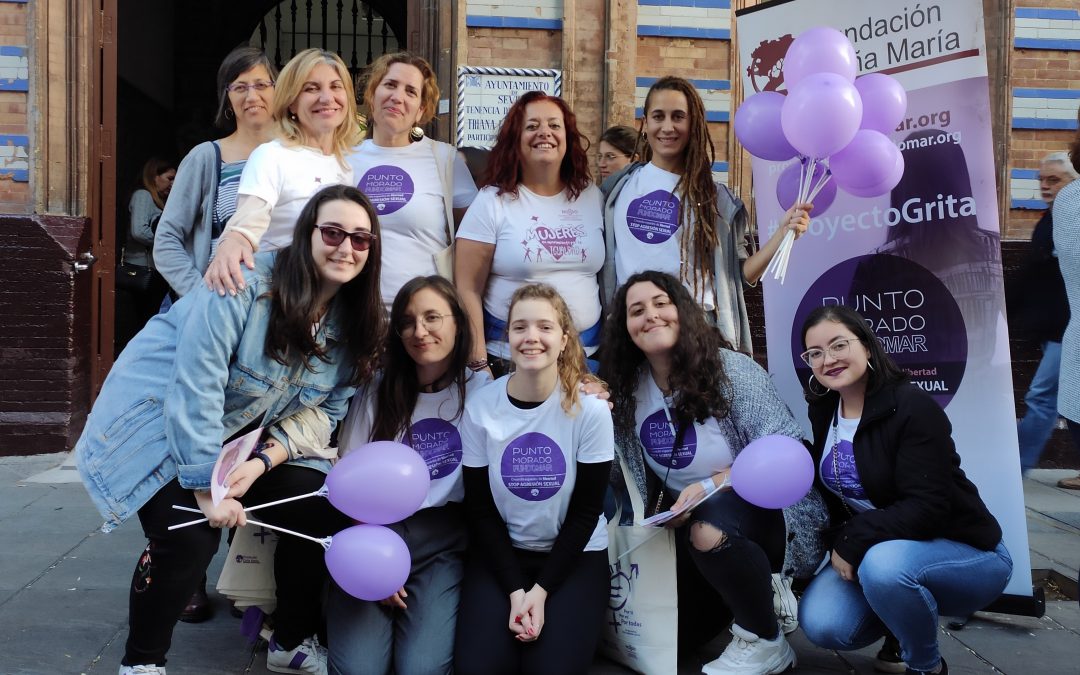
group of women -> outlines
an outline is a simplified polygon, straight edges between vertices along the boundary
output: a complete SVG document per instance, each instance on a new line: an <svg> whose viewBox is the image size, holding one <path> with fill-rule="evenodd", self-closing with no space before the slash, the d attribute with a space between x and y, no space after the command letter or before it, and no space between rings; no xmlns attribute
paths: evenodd
<svg viewBox="0 0 1080 675"><path fill-rule="evenodd" d="M128 639L120 673L163 673L173 628L218 546L220 528L245 525L245 507L316 490L336 457L370 440L397 440L412 446L428 464L432 485L420 511L393 527L411 547L412 569L404 587L379 603L356 600L329 581L320 546L283 535L273 564L278 598L267 668L286 673L587 672L599 639L608 593L606 493L634 490L656 511L722 492L676 520L681 644L708 641L730 623L733 639L720 657L702 667L708 673L778 673L796 663L774 610L772 574L812 577L828 551L830 564L811 581L798 618L813 641L836 648L861 648L891 631L913 672L946 672L936 648L937 609L973 612L1001 593L1011 569L996 523L961 470L943 411L902 376L855 313L839 308L813 315L803 330L805 357L825 394L811 403L819 488L785 511L760 509L723 487L733 459L754 439L777 433L801 440L802 432L761 367L748 357L750 333L741 286L758 280L785 231L807 228L809 203L789 210L777 234L755 252L743 203L711 178L712 146L700 97L686 80L666 76L651 86L633 148L617 132L602 141L601 163L629 160L597 189L591 180L586 140L564 100L534 91L516 100L502 126L478 192L454 149L421 136L440 96L429 64L407 53L382 57L370 67L364 98L368 137L360 142L352 84L339 57L320 50L302 51L276 75L260 53L244 48L229 55L219 72L220 115L231 135L196 148L180 166L176 191L163 213L154 256L181 299L130 342L110 373L76 448L80 472L109 529L137 514L149 541L131 579ZM323 499L303 499L259 511L260 520L318 537L332 534L349 523ZM221 443L260 428L262 443L228 478L226 498L214 505L207 490ZM174 530L175 505L199 508L208 523ZM590 368L591 355L610 391L598 396ZM453 284L445 278L445 248L454 243ZM957 578L977 567L979 584ZM833 509L829 529L821 494Z"/></svg>

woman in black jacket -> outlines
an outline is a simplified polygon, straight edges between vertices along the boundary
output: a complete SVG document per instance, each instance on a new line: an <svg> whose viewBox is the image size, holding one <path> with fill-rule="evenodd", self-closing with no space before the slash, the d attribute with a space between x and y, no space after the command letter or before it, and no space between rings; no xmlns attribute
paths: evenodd
<svg viewBox="0 0 1080 675"><path fill-rule="evenodd" d="M834 526L830 561L809 585L800 603L799 622L810 641L822 647L842 650L861 649L889 632L897 637L909 673L948 673L937 644L938 614L965 616L990 604L1003 590L1012 574L1012 561L1001 540L1001 529L962 470L951 436L950 420L932 398L910 382L889 358L861 315L845 306L827 306L810 313L802 328L804 360L813 371L807 387L819 485L831 509Z"/></svg>

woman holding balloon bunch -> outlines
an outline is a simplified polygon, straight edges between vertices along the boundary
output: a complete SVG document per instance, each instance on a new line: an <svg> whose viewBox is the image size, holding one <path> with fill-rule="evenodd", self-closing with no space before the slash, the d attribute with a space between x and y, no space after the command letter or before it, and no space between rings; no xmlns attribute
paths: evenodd
<svg viewBox="0 0 1080 675"><path fill-rule="evenodd" d="M430 477L430 487L419 512L389 527L405 539L412 559L408 580L402 588L380 603L355 599L335 584L331 588L328 610L329 671L335 675L422 674L450 673L452 669L455 628L467 537L462 502L464 495L461 466L463 444L458 429L467 397L491 379L485 370L474 372L466 367L471 355L470 324L452 283L439 276L414 277L401 288L393 302L382 372L355 395L339 438L342 454L369 441L401 440L422 456Z"/></svg>
<svg viewBox="0 0 1080 675"><path fill-rule="evenodd" d="M609 595L606 524L602 511L613 454L612 419L605 400L579 394L578 388L586 368L584 351L566 303L551 286L530 283L514 291L508 312L508 337L514 371L480 390L469 399L459 428L463 449L465 500L471 535L456 636L455 671L461 675L527 673L586 673L593 659Z"/></svg>
<svg viewBox="0 0 1080 675"><path fill-rule="evenodd" d="M604 214L606 258L601 277L601 298L608 307L616 290L637 272L653 268L674 275L684 283L724 336L738 351L751 352L751 338L742 284L756 284L789 230L799 235L808 228L810 204L795 204L784 216L776 233L757 252L744 203L713 178L714 146L710 136L703 101L692 84L683 78L667 76L652 84L646 97L641 128L643 162L634 162L604 182L605 205Z"/></svg>
<svg viewBox="0 0 1080 675"><path fill-rule="evenodd" d="M829 649L858 650L890 633L897 638L908 673L948 673L938 647L939 615L967 616L991 603L1003 591L1012 573L1012 561L1001 539L1001 528L961 468L946 414L930 396L911 383L885 352L862 316L846 306L829 306L813 310L802 325L803 359L813 372L806 389L814 440L812 453L833 518L830 562L811 582L800 602L799 622L812 643Z"/></svg>
<svg viewBox="0 0 1080 675"><path fill-rule="evenodd" d="M318 491L336 451L329 447L331 430L344 415L350 397L369 372L382 345L383 318L379 292L380 249L376 213L367 198L355 188L338 185L321 189L300 212L290 247L256 255L254 270L244 270L244 288L233 297L198 289L183 296L168 313L156 316L132 341L111 369L75 449L80 474L109 531L137 514L149 542L138 559L129 594L129 632L120 673L163 673L174 625L217 550L221 528L246 525L245 507ZM315 636L321 623L321 598L327 575L323 548L297 537L282 536L275 554L277 609L267 662L273 672L326 673L325 653ZM348 524L326 499L309 498L260 510L258 520L321 538L336 532ZM223 442L265 428L260 447L225 478L225 498L214 504L208 489ZM174 505L202 511L208 522L170 530L186 517Z"/></svg>
<svg viewBox="0 0 1080 675"><path fill-rule="evenodd" d="M764 372L751 358L731 350L679 278L649 270L632 275L615 295L603 335L601 376L611 386L618 456L643 503L657 511L669 505L672 510L710 498L668 523L677 529L679 633L680 646L693 647L710 640L730 622L733 639L719 658L703 666L704 673L780 673L795 664L795 654L777 623L770 575L784 568L797 576L810 576L821 555L816 529L825 522L824 506L815 491L807 494L812 478L800 428ZM792 505L785 511L753 505L738 492L725 489L733 462L751 442L769 436L787 437L786 445L807 467L799 494L769 496Z"/></svg>

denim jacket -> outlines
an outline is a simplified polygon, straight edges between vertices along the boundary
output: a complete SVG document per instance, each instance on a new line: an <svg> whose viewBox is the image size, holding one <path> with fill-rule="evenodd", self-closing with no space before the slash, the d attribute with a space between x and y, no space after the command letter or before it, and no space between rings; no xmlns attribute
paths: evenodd
<svg viewBox="0 0 1080 675"><path fill-rule="evenodd" d="M276 252L257 254L255 270L245 270L245 288L234 296L222 297L202 287L182 297L168 313L155 316L121 353L105 382L75 448L78 469L94 503L107 520L102 530L109 531L137 512L159 489L176 477L185 489L209 489L212 469L224 441L253 424L267 427L268 433L289 450L291 460L328 471L328 461L300 457L279 423L306 409L319 408L334 424L344 416L355 389L348 384L353 373L344 344L337 341L336 303L332 305L317 337L326 347L329 363L311 356L306 363L282 364L263 353L270 312L270 276ZM324 418L308 415L305 420Z"/></svg>

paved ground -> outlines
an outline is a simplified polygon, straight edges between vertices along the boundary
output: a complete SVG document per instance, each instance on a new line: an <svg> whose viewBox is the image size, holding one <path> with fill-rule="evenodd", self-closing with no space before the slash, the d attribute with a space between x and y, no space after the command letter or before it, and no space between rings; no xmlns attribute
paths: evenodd
<svg viewBox="0 0 1080 675"><path fill-rule="evenodd" d="M99 532L100 517L90 503L73 469L64 464L65 454L24 458L0 458L0 674L115 674L126 632L126 597L131 568L144 543L137 523L128 524L105 536ZM953 673L1080 673L1080 607L1075 600L1051 600L1042 619L982 613L960 631L942 628L941 647ZM1054 488L1057 479L1074 471L1040 470L1024 483L1033 568L1052 571L1053 579L1074 595L1080 554L1080 493ZM218 611L213 620L199 625L179 624L168 666L170 675L265 674L265 657L244 644L238 633L239 622L228 615L223 598L214 597ZM842 655L811 646L798 631L792 637L802 673L870 673L874 648ZM685 656L678 673L698 673L700 663L715 657L726 643L722 637L699 653ZM592 673L610 675L626 672L613 664L597 661ZM221 551L210 573L215 580L225 551Z"/></svg>

